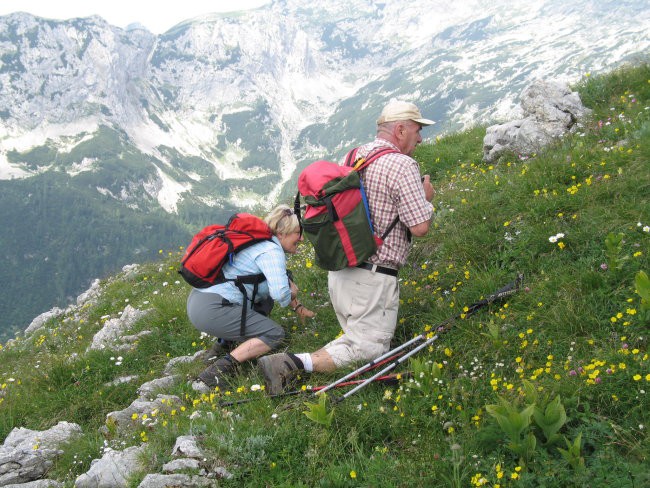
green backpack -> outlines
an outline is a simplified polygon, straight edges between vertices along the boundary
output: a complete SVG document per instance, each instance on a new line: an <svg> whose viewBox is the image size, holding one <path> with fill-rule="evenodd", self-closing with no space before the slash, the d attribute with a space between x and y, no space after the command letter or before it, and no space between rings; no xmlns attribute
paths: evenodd
<svg viewBox="0 0 650 488"><path fill-rule="evenodd" d="M347 153L344 165L322 160L312 163L301 172L298 179L298 191L295 202L296 213L300 216L300 208L301 196L307 206L301 220L303 233L314 247L316 264L323 269L334 271L357 266L376 253L378 248L388 234L398 222L397 217L380 237L375 232L363 184L359 172L380 157L387 154L399 152L391 148L382 148L369 154L366 158L356 158L358 147Z"/></svg>

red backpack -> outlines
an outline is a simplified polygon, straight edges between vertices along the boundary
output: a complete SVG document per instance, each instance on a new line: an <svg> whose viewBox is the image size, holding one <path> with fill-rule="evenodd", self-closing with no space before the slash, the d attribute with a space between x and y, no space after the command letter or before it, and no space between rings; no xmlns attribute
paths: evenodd
<svg viewBox="0 0 650 488"><path fill-rule="evenodd" d="M304 234L314 247L316 265L327 270L338 270L359 265L374 254L385 238L398 222L396 218L380 238L375 232L362 182L359 172L381 156L392 153L398 153L395 149L384 147L373 152L365 158L356 158L357 148L347 154L344 165L322 160L314 162L305 168L299 176L295 207L299 210L301 195L307 205L301 223Z"/></svg>
<svg viewBox="0 0 650 488"><path fill-rule="evenodd" d="M205 288L226 281L222 271L223 265L232 261L236 253L258 242L271 239L273 235L266 222L254 215L243 213L239 213L232 216L226 225L217 224L206 226L194 236L181 261L181 267L179 271L187 283L196 288Z"/></svg>
<svg viewBox="0 0 650 488"><path fill-rule="evenodd" d="M231 280L244 296L242 308L240 335L244 337L246 322L246 310L248 295L244 284L253 284L253 294L250 300L253 309L259 283L267 280L263 273L245 276L238 276L232 280L224 277L222 269L225 264L232 261L236 253L258 242L271 240L273 235L268 225L261 218L245 213L239 213L232 216L226 225L210 225L204 228L194 236L181 261L179 272L187 283L196 288L204 288Z"/></svg>

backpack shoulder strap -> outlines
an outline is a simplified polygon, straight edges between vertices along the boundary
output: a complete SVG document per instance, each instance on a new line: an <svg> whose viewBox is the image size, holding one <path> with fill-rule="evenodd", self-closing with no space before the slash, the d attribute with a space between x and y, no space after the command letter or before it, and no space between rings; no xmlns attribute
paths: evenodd
<svg viewBox="0 0 650 488"><path fill-rule="evenodd" d="M383 147L369 153L365 158L356 158L351 166L353 166L354 170L358 172L365 168L373 162L379 158L385 155L395 153L399 153L399 151L389 147ZM355 154L358 148L354 150Z"/></svg>
<svg viewBox="0 0 650 488"><path fill-rule="evenodd" d="M356 148L349 152L346 158L346 165L354 167L355 171L360 171L382 156L394 153L399 153L399 151L389 147L382 147L367 155L365 158L359 158L354 160L355 163L349 164L349 159L356 156L358 148ZM383 241L399 222L399 216L396 216L381 237Z"/></svg>
<svg viewBox="0 0 650 488"><path fill-rule="evenodd" d="M258 290L259 284L266 280L266 276L262 273L252 275L238 276L234 279L228 281L233 281L235 285L243 295L243 300L240 324L240 336L243 337L245 336L247 309L247 304L249 300L245 284L253 284L253 293L250 299L251 304L251 308L253 308Z"/></svg>
<svg viewBox="0 0 650 488"><path fill-rule="evenodd" d="M357 153L359 148L358 147L349 151L346 156L344 160L344 166L353 167L354 167L357 157L356 159L356 155Z"/></svg>

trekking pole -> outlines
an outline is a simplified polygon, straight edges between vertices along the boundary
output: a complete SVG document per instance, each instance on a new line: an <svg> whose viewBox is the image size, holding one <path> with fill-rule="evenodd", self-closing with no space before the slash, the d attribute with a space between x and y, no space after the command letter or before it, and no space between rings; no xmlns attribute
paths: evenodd
<svg viewBox="0 0 650 488"><path fill-rule="evenodd" d="M379 366L403 354L401 351L406 348L419 341L424 337L420 335L393 349L348 374L318 390L316 393L322 393L336 387L341 383L351 379Z"/></svg>
<svg viewBox="0 0 650 488"><path fill-rule="evenodd" d="M439 334L445 330L444 326L462 315L462 313L444 321L437 328L438 332L426 341L400 357L381 370L371 377L360 383L351 390L334 400L335 403L339 403L379 377L387 373L418 352L432 343L439 338ZM474 313L484 306L496 300L516 293L520 288L523 281L523 275L519 274L515 280L484 299L477 302L467 307L467 311L463 313L466 317ZM424 335L420 335L404 344L413 344L417 339L421 340ZM401 346L395 349L404 349ZM320 393L323 389L315 393Z"/></svg>
<svg viewBox="0 0 650 488"><path fill-rule="evenodd" d="M438 339L439 334L435 334L435 335L399 358L374 375L361 382L352 389L341 396L334 399L334 403L338 403L357 392L359 390L383 375L395 368L407 359L412 356Z"/></svg>
<svg viewBox="0 0 650 488"><path fill-rule="evenodd" d="M320 392L326 386L317 386L307 390L296 390L280 393L273 395L229 401L218 402L220 407L224 407L247 403L264 398L274 398L299 395L300 394L314 392ZM398 380L398 375L378 375L374 380L376 382L383 382L390 383ZM367 381L365 380L355 380L343 382L339 382L336 386L338 388L354 385ZM401 376L407 376L411 373L402 373Z"/></svg>
<svg viewBox="0 0 650 488"><path fill-rule="evenodd" d="M335 387L340 383L360 375L378 366L382 363L392 360L396 354L401 351L426 338L426 334L420 334L403 344L389 351L375 359L328 385L315 393L321 393ZM515 280L484 299L474 303L467 307L467 312L462 312L453 317L448 318L435 328L439 330L463 315L467 317L478 311L482 307L498 299L518 291L523 281L523 275L519 274Z"/></svg>

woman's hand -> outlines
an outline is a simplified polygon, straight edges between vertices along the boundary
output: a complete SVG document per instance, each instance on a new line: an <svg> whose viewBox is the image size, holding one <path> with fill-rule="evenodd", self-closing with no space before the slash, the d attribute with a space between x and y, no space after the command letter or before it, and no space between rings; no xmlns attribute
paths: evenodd
<svg viewBox="0 0 650 488"><path fill-rule="evenodd" d="M291 279L289 282L291 290L291 296L292 298L288 306L297 314L301 321L303 324L307 318L311 318L315 316L314 312L306 308L297 298L298 289L294 282Z"/></svg>
<svg viewBox="0 0 650 488"><path fill-rule="evenodd" d="M294 310L303 325L305 323L306 319L311 318L315 316L315 312L314 312L310 310L300 303L299 303L295 309L294 307Z"/></svg>
<svg viewBox="0 0 650 488"><path fill-rule="evenodd" d="M293 309L295 307L297 300L298 288L296 284L292 281L290 280L289 282L291 294L291 301L290 305Z"/></svg>

